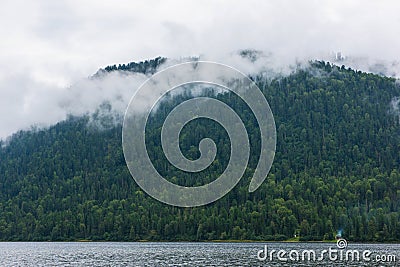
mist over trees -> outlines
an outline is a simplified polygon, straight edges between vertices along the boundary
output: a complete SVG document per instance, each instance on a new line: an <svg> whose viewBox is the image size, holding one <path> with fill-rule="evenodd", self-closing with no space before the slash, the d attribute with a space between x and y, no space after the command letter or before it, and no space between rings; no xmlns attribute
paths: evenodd
<svg viewBox="0 0 400 267"><path fill-rule="evenodd" d="M125 164L121 143L121 126L102 121L107 126L100 130L92 126L93 116L72 117L47 129L17 132L0 150L0 240L115 240L130 241L145 240L192 241L215 240L285 240L297 235L302 240L332 240L339 230L343 230L343 237L351 241L400 241L400 132L399 115L391 106L392 100L400 96L400 88L394 79L352 70L322 62L312 62L310 69L298 69L293 75L266 80L262 76L253 78L265 95L274 114L278 136L275 161L267 178L257 191L249 194L248 185L258 159L260 143L257 123L245 103L230 93L215 96L236 110L245 123L252 147L250 162L244 177L234 189L221 199L204 207L190 208L179 208L166 205L151 198L136 185ZM222 173L229 159L230 144L226 132L217 124L207 120L190 123L183 129L180 141L184 156L194 159L199 156L198 141L205 137L213 138L218 148L216 160L209 168L198 174L182 173L168 163L162 153L160 134L163 119L173 107L191 95L186 94L163 103L149 122L147 144L151 152L150 157L159 171L176 184L191 186L207 183ZM140 66L128 65L106 67L105 71L125 70L131 68L144 73L149 73Z"/></svg>

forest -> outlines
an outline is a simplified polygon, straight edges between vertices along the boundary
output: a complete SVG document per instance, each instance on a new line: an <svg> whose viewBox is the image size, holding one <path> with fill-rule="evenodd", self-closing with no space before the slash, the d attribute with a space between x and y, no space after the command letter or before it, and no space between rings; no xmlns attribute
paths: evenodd
<svg viewBox="0 0 400 267"><path fill-rule="evenodd" d="M112 106L105 102L96 113L78 117L73 116L48 128L20 131L0 144L0 241L70 241L74 240L141 241L273 240L278 241L294 239L302 241L333 240L339 231L346 240L362 242L400 242L400 116L399 109L400 85L395 79L363 72L321 61L315 61L305 68L298 68L290 75L267 78L262 74L252 77L268 100L275 118L277 133L276 156L270 172L263 184L254 192L248 193L248 185L260 153L260 134L254 117L245 103L231 93L207 94L226 103L236 111L245 123L251 145L251 156L245 175L234 189L218 201L201 207L181 208L166 205L150 197L137 186L125 164L121 142L121 124L107 124L107 116L98 116L112 111ZM171 166L163 155L160 140L162 122L172 108L192 95L188 92L163 102L151 118L146 130L146 144L152 160L158 171L177 184L191 186L207 183L222 173L229 160L230 141L223 127L209 120L200 119L185 125L180 138L182 153L193 160L199 157L198 144L203 137L211 137L218 147L217 157L210 167L200 173L192 174L182 172ZM100 75L113 71L139 71L145 73L148 67L153 71L164 60L159 58L150 62L107 67ZM93 124L97 120L107 126L99 129Z"/></svg>

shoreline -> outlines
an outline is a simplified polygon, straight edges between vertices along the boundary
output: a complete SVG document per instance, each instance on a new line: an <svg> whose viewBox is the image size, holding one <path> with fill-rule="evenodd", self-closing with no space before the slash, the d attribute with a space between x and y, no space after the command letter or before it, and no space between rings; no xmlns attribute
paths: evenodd
<svg viewBox="0 0 400 267"><path fill-rule="evenodd" d="M336 240L314 241L305 241L289 240L279 241L257 240L218 240L196 241L187 241L183 240L179 241L170 241L160 240L156 241L152 240L123 241L98 240L88 240L84 239L82 240L67 240L53 241L49 240L43 241L31 241L33 240L27 241L22 240L6 241L0 241L0 243L108 243L167 243L239 243L237 244L244 243L311 243L309 244L316 243L336 243ZM400 245L400 241L390 242L375 242L370 241L366 242L349 242L352 244L385 244L385 245L389 244Z"/></svg>

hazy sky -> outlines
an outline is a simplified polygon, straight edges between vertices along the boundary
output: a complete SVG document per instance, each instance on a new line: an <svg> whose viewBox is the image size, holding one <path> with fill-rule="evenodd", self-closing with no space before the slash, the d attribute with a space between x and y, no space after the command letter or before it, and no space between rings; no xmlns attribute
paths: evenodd
<svg viewBox="0 0 400 267"><path fill-rule="evenodd" d="M28 127L33 124L48 125L64 118L66 114L65 104L76 100L85 107L86 98L94 95L93 88L113 88L113 80L107 80L106 85L81 81L86 77L96 72L97 68L116 63L123 63L161 56L177 58L190 55L205 55L207 59L230 63L229 55L239 49L252 48L272 53L276 59L274 64L287 65L297 60L329 58L330 53L339 51L361 63L364 67L378 62L386 64L392 74L400 73L400 28L400 1L283 1L233 1L205 0L187 1L149 0L143 1L129 0L125 1L63 0L2 0L0 12L0 137L5 137L19 129ZM133 82L117 95L130 95L129 90L137 84ZM90 95L81 91L89 86ZM100 98L108 95L99 93ZM145 78L139 77L140 82Z"/></svg>

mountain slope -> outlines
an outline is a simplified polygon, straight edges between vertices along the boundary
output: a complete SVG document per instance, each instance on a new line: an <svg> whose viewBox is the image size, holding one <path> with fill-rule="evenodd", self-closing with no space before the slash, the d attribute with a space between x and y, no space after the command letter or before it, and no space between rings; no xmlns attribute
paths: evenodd
<svg viewBox="0 0 400 267"><path fill-rule="evenodd" d="M346 69L322 62L314 62L309 69L301 69L289 76L266 80L261 77L253 77L268 100L275 117L278 139L275 159L270 173L263 185L255 193L248 193L248 183L257 161L259 144L259 134L253 117L245 104L230 94L221 94L216 97L232 106L246 123L252 146L252 155L245 177L233 190L220 200L204 207L192 208L178 208L165 205L149 197L138 187L130 176L124 161L121 144L121 124L99 130L91 126L92 117L74 117L44 130L22 131L14 135L9 142L0 149L0 240L73 240L80 239L103 240L198 240L229 239L282 240L298 235L304 240L333 239L339 229L348 240L363 241L400 241L400 134L399 115L390 102L400 95L400 89L393 79ZM190 158L198 157L197 143L203 136L212 137L221 152L211 167L202 173L193 176L179 172L167 164L162 154L159 139L161 123L170 110L187 96L178 96L160 107L150 124L148 145L154 153L150 155L159 171L178 184L193 185L210 181L223 170L228 160L229 142L223 128L206 120L184 127L181 143L184 154Z"/></svg>

